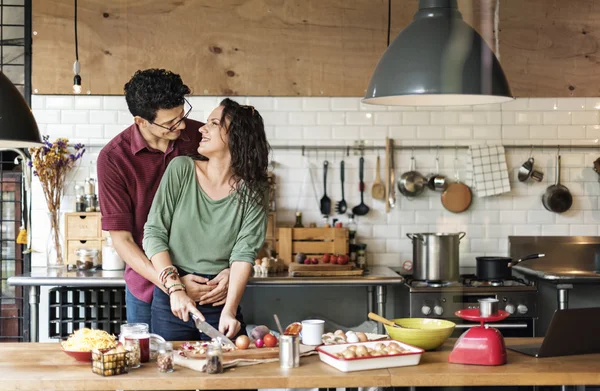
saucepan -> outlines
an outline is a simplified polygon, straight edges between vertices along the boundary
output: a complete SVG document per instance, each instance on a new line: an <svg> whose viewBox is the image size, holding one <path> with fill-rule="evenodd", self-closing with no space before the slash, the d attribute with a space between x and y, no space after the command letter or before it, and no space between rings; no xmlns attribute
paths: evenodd
<svg viewBox="0 0 600 391"><path fill-rule="evenodd" d="M523 261L533 259L541 258L545 256L545 254L532 254L524 257L513 262L513 259L509 257L496 257L490 256L480 257L476 257L476 274L478 279L483 280L502 280L512 278L512 272L511 268Z"/></svg>
<svg viewBox="0 0 600 391"><path fill-rule="evenodd" d="M427 179L417 171L416 172L414 155L411 159L411 166L410 171L403 173L398 183L398 189L404 196L409 197L414 197L420 195L424 190L427 184Z"/></svg>

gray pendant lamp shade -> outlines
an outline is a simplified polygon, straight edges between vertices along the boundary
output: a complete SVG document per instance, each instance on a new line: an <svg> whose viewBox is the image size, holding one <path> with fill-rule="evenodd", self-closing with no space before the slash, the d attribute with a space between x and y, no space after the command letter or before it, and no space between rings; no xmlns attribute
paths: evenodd
<svg viewBox="0 0 600 391"><path fill-rule="evenodd" d="M21 94L9 79L0 71L0 149L5 148L24 148L40 146L42 143L37 124L29 107Z"/></svg>
<svg viewBox="0 0 600 391"><path fill-rule="evenodd" d="M512 100L510 89L505 75L495 55L482 38L473 28L463 21L455 0L419 0L419 11L414 16L413 21L398 35L385 52L376 67L371 79L363 102L368 104L385 105L433 106L468 105L499 103Z"/></svg>

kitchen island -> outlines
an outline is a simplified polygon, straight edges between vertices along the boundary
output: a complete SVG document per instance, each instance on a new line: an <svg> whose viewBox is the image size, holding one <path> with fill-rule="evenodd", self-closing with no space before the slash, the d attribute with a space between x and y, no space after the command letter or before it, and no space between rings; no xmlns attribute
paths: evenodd
<svg viewBox="0 0 600 391"><path fill-rule="evenodd" d="M89 363L80 363L65 355L60 349L59 344L13 343L0 344L0 375L2 389L21 390L38 390L42 389L63 390L101 390L116 389L157 390L226 389L295 388L373 387L444 386L559 385L591 385L600 384L600 354L537 359L508 350L508 363L500 367L471 366L448 363L448 356L455 342L451 339L438 351L424 353L420 364L416 366L343 373L321 362L317 356L303 357L299 368L284 370L276 362L226 370L223 374L211 375L176 366L175 372L168 374L158 373L154 362L147 363L140 368L119 376L105 377L92 373ZM507 344L540 342L540 339L519 338L506 340Z"/></svg>
<svg viewBox="0 0 600 391"><path fill-rule="evenodd" d="M8 278L8 285L29 287L28 300L30 311L30 328L31 342L38 342L39 318L40 286L89 287L99 288L104 287L125 287L125 282L123 277L124 271L69 271L65 268L59 269L35 268L29 273ZM387 286L400 284L404 281L403 277L387 267L381 266L373 266L361 276L325 277L292 277L285 273L273 275L251 277L247 287L276 287L347 286L366 287L369 306L376 306L376 309L368 308L368 312L376 312L385 318L386 290ZM378 323L378 332L383 334L383 326Z"/></svg>

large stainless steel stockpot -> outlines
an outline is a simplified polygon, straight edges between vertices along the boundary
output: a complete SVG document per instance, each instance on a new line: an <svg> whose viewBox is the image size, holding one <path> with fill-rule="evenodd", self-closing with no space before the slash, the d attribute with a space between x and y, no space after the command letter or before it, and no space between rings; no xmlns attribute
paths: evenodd
<svg viewBox="0 0 600 391"><path fill-rule="evenodd" d="M422 233L406 234L412 240L413 250L413 278L417 280L434 281L458 281L459 277L459 247L460 241L466 234L464 231L457 233Z"/></svg>

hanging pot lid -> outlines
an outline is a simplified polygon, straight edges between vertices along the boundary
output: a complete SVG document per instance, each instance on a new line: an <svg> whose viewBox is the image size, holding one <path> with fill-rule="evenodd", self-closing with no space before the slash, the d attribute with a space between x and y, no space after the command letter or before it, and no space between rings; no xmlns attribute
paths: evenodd
<svg viewBox="0 0 600 391"><path fill-rule="evenodd" d="M507 79L497 58L480 35L464 21L458 9L456 0L419 0L419 8L412 21L395 39L387 49L379 61L368 86L363 102L368 104L383 105L435 106L490 104L513 100Z"/></svg>

